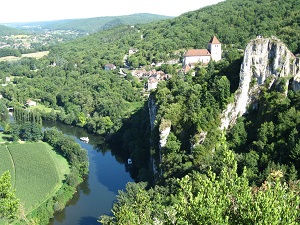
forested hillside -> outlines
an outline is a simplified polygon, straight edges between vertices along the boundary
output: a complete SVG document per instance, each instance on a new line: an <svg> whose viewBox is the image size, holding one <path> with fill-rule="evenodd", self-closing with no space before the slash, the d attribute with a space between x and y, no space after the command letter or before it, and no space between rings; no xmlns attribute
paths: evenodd
<svg viewBox="0 0 300 225"><path fill-rule="evenodd" d="M130 155L137 170L136 179L150 182L127 185L127 193L121 193L113 209L114 213L113 217L102 216L102 224L153 224L201 224L279 224L298 224L299 218L299 194L298 174L299 149L298 92L290 91L286 97L277 89L267 90L260 96L258 105L262 107L239 119L236 125L226 133L218 129L220 124L220 115L228 103L233 101L233 94L238 85L242 53L249 40L257 36L278 36L296 55L300 50L300 5L297 0L227 0L216 5L190 12L176 18L133 27L121 26L53 47L47 57L39 61L27 58L17 62L4 62L0 64L1 77L14 76L13 84L2 87L1 93L10 105L22 105L29 97L54 110L43 114L44 118L84 127L95 133L109 135L112 141L121 145L125 155ZM144 84L129 73L123 77L118 74L119 68L124 67L124 58L130 48L139 49L135 54L128 56L127 62L130 68L143 67L148 70L153 69L152 63L163 63L156 69L168 70L173 77L168 80L160 82L156 90L151 93L150 97L156 104L156 120L150 133L149 110L143 90ZM186 48L205 48L212 35L216 35L223 45L223 60L195 68L195 75L178 73L181 64L165 65L172 58L181 61ZM165 146L159 148L160 132L168 127L171 129ZM118 69L111 71L103 71L106 63L114 63Z"/></svg>
<svg viewBox="0 0 300 225"><path fill-rule="evenodd" d="M52 21L41 22L21 23L13 23L12 26L21 27L25 26L34 27L41 27L42 29L57 30L70 30L87 33L93 33L112 28L116 26L128 25L131 26L138 24L145 24L165 19L172 18L168 16L144 13L140 13L138 14L127 15L121 16L110 16L100 17L81 19L72 19Z"/></svg>
<svg viewBox="0 0 300 225"><path fill-rule="evenodd" d="M203 8L196 11L190 12L171 20L163 21L146 26L141 29L144 36L144 41L136 43L136 48L143 49L139 53L134 55L133 60L137 59L140 63L144 60L152 61L153 60L157 61L166 60L174 57L173 52L178 50L188 48L205 48L212 35L217 35L218 39L227 47L232 46L243 49L248 41L258 35L269 36L273 35L278 37L287 44L291 51L296 53L300 51L300 46L299 42L300 38L299 30L300 16L299 14L300 6L297 1L293 0L289 1L277 0L257 0L253 1L249 0L242 1L238 0L227 0L216 5Z"/></svg>
<svg viewBox="0 0 300 225"><path fill-rule="evenodd" d="M26 34L26 31L10 27L2 25L0 25L0 36L6 36L13 35L22 34Z"/></svg>

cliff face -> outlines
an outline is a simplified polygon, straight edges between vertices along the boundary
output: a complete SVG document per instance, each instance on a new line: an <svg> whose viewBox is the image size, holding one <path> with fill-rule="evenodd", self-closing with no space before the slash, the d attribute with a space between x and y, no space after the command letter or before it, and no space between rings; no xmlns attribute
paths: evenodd
<svg viewBox="0 0 300 225"><path fill-rule="evenodd" d="M159 127L159 152L159 161L158 163L160 163L162 159L162 155L161 152L162 148L166 145L168 136L169 136L171 129L171 121L163 119L160 124ZM155 128L156 124L157 106L151 94L148 100L148 105L150 120L150 125L151 131ZM152 170L156 175L158 172L158 170L156 165L157 163L154 158L152 156L151 159ZM151 144L152 145L154 143L151 143ZM151 140L149 141L152 142Z"/></svg>
<svg viewBox="0 0 300 225"><path fill-rule="evenodd" d="M265 85L266 80L270 81L269 88L279 77L287 77L286 85L288 85L289 79L293 79L293 86L294 90L300 90L300 84L299 59L295 58L294 56L281 41L275 38L258 38L249 42L244 53L244 59L240 71L240 82L239 87L235 94L235 98L234 103L229 104L222 115L221 125L221 129L227 128L235 123L236 119L244 114L249 106L255 102L262 86Z"/></svg>
<svg viewBox="0 0 300 225"><path fill-rule="evenodd" d="M170 133L171 127L171 121L163 119L160 124L159 127L159 134L160 138L159 145L159 149L160 149L166 145L167 139ZM150 120L150 126L151 130L153 130L156 124L155 125L157 110L157 106L152 96L150 96L150 98L148 100L148 104Z"/></svg>
<svg viewBox="0 0 300 225"><path fill-rule="evenodd" d="M150 116L150 129L153 130L155 125L156 116L157 112L157 107L155 103L155 101L151 95L150 96L148 100L149 118Z"/></svg>

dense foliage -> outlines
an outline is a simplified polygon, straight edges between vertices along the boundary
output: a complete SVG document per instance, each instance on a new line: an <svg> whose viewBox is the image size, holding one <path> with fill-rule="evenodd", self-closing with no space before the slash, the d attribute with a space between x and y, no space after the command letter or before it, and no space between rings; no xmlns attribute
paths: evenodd
<svg viewBox="0 0 300 225"><path fill-rule="evenodd" d="M241 118L228 134L228 144L235 153L235 160L232 152L228 152L224 141L220 139L221 132L218 128L220 120L220 113L232 99L232 94L237 88L241 49L249 40L257 35L269 36L275 35L285 42L294 53L299 53L300 49L299 35L300 17L300 5L297 0L228 0L218 4L187 13L177 18L134 27L120 26L52 48L48 57L39 61L32 59L23 59L17 62L0 62L1 77L14 76L13 84L9 84L1 89L2 96L16 106L22 106L27 99L31 98L53 109L51 112L41 111L44 119L57 120L70 124L84 127L92 132L100 134L111 134L117 132L118 141L125 149L126 155L133 158L134 166L140 169L137 179L144 180L150 177L145 168L150 168L150 157L157 171L153 179L157 185L147 191L145 184L128 185L127 194L121 193L114 208L114 217L102 217L103 224L151 223L164 224L236 224L238 220L243 224L298 224L299 214L298 184L291 181L298 179L299 161L299 120L298 93L290 92L287 98L276 90L262 92L259 110L250 112L245 118ZM173 75L170 80L160 82L157 89L151 95L157 106L157 113L153 131L150 134L146 106L135 112L137 105L141 105L143 84L131 76L121 77L117 70L126 63L132 68L143 66L149 70L152 63L175 61L180 63L185 50L189 48L204 48L212 35L216 35L223 45L223 60L217 63L212 62L205 67L198 66L195 70L195 75L178 73L176 65L162 65L163 70L168 71ZM86 163L83 155L74 157L71 153L69 140L61 139L57 132L47 131L45 138L57 147L66 157L76 161L71 174L67 179L69 183L78 184L78 176L86 173ZM171 132L164 147L158 149L159 133L169 126ZM106 63L114 63L118 68L114 71L103 71ZM125 57L131 47L139 50L135 54ZM120 24L117 19L111 24ZM147 137L151 137L150 144Z"/></svg>
<svg viewBox="0 0 300 225"><path fill-rule="evenodd" d="M12 188L11 181L11 177L9 171L7 171L0 176L0 222L4 220L5 221L13 221L16 217L19 210L20 201L16 198L15 193L15 192Z"/></svg>
<svg viewBox="0 0 300 225"><path fill-rule="evenodd" d="M88 162L87 151L84 149L71 137L66 136L61 132L56 129L49 129L44 131L44 140L52 146L67 159L71 166L71 172L67 178L67 183L71 186L76 187L82 180L83 176L88 175L88 167L89 163Z"/></svg>
<svg viewBox="0 0 300 225"><path fill-rule="evenodd" d="M1 48L0 51L0 57L12 56L19 57L21 56L20 50L19 52L17 49L7 48Z"/></svg>
<svg viewBox="0 0 300 225"><path fill-rule="evenodd" d="M48 112L40 112L44 119L61 121L67 124L71 124L86 127L89 131L100 134L108 134L118 129L122 124L122 118L128 116L134 108L135 103L143 100L139 91L142 85L134 79L128 80L122 78L114 72L104 71L102 65L97 60L90 57L87 62L81 60L77 63L70 58L68 62L62 58L57 57L52 59L59 65L54 67L47 66L43 63L50 65L52 58L43 62L27 59L12 63L3 63L2 67L6 74L11 73L20 77L13 81L18 85L7 85L2 92L4 97L12 102L11 104L15 106L23 106L28 98L38 99L40 103L55 110ZM32 71L32 68L38 68L38 71ZM90 60L95 61L93 66Z"/></svg>
<svg viewBox="0 0 300 225"><path fill-rule="evenodd" d="M224 153L219 146L219 117L226 104L231 101L231 94L237 87L237 74L239 59L237 50L229 50L227 45L224 52L225 61L198 68L194 77L188 75L172 77L169 81L160 83L153 96L158 109L154 128L151 138L153 144L151 154L157 163L156 182L157 186L148 190L145 184L129 185L126 193L121 193L113 209L114 217L103 216L100 221L105 224L146 223L169 224L234 224L238 222L242 224L297 224L299 219L297 182L293 183L298 177L298 111L297 106L298 94L290 90L288 98L276 90L264 90L259 103L259 110L251 112L246 118L241 118L228 135L228 144L236 153L236 160L231 168L229 161L223 161ZM204 37L217 33L222 43L233 45L237 48L243 48L249 39L258 35L268 36L276 35L286 42L292 51L298 53L300 48L297 30L300 24L296 1L242 1L232 0L220 3L214 7L208 7L189 13L170 21L165 21L152 25L154 29L144 35L144 40L136 43L137 48L144 49L134 55L138 60L163 61L178 57L171 52L183 48L201 48L209 37ZM159 135L168 126L171 130L165 146L158 149ZM148 41L157 45L145 45ZM287 36L285 30L292 31ZM230 175L225 175L228 170ZM285 182L291 182L288 186Z"/></svg>
<svg viewBox="0 0 300 225"><path fill-rule="evenodd" d="M185 49L190 48L205 48L212 35L217 35L218 39L223 43L225 48L232 46L243 49L248 41L257 35L270 36L276 36L286 43L291 51L297 53L300 51L300 37L298 32L300 25L300 14L299 16L300 6L297 0L283 1L285 0L247 0L243 1L237 0L227 0L216 5L205 7L201 9L184 14L171 20L162 21L145 26L141 26L141 34L143 34L143 40L136 40L134 44L136 48L141 49L138 53L133 55L131 60L138 60L141 66L145 60L148 62L167 61L171 59L181 57Z"/></svg>
<svg viewBox="0 0 300 225"><path fill-rule="evenodd" d="M283 224L297 224L300 214L299 207L300 199L298 195L299 189L299 184L295 183L282 183L280 179L282 175L280 171L273 171L261 187L251 187L248 183L246 170L239 176L237 173L237 163L234 158L234 153L222 148L218 150L221 151L224 157L224 165L219 176L208 170L206 174L202 174L195 172L176 180L176 188L166 188L157 186L145 191L146 186L144 182L137 184L129 183L126 189L126 193L121 191L118 196L118 201L113 208L114 217L102 216L100 220L104 225L121 224L229 224Z"/></svg>
<svg viewBox="0 0 300 225"><path fill-rule="evenodd" d="M299 150L299 127L300 123L299 116L299 106L300 96L299 92L289 91L288 97L282 93L272 89L263 93L259 101L259 110L253 110L246 116L238 121L236 125L228 132L229 144L238 154L238 158L241 167L247 166L249 170L249 180L255 182L261 182L272 169L276 169L284 171L285 179L297 179L300 171L299 164L300 157Z"/></svg>

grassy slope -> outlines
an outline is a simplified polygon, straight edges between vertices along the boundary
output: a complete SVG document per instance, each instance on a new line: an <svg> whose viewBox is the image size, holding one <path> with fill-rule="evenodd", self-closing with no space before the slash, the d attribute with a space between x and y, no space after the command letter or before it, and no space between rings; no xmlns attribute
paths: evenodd
<svg viewBox="0 0 300 225"><path fill-rule="evenodd" d="M5 171L9 170L11 175L12 186L14 187L15 183L15 169L10 152L9 151L6 146L2 145L4 146L0 146L0 160L1 158L0 166L0 174L2 175Z"/></svg>
<svg viewBox="0 0 300 225"><path fill-rule="evenodd" d="M64 158L53 151L51 146L46 143L38 142L40 143L31 143L11 145L7 146L9 150L7 152L6 146L0 146L0 156L2 163L0 165L0 174L7 170L16 170L15 181L16 195L25 206L26 214L40 205L44 201L50 197L54 192L58 190L62 183L65 174L69 173L69 167L67 162ZM9 152L10 150L14 163L8 163L9 159ZM15 165L15 169L11 168Z"/></svg>

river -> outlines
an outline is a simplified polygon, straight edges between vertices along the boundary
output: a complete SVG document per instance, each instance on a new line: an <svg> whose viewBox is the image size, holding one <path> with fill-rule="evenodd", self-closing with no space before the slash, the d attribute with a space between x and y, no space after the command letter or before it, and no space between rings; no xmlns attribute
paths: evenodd
<svg viewBox="0 0 300 225"><path fill-rule="evenodd" d="M81 185L79 185L78 190L70 201L65 209L60 212L55 213L54 218L50 220L49 225L101 225L97 221L98 217L103 214L111 214L111 209L119 190L124 190L127 183L133 181L122 159L113 155L111 151L105 147L105 144L101 137L89 134L85 130L81 128L50 122L44 122L43 125L45 128L56 127L67 135L73 136L82 147L87 150L90 165L89 166L89 174L88 176ZM89 143L84 143L78 139L83 136L89 136Z"/></svg>

